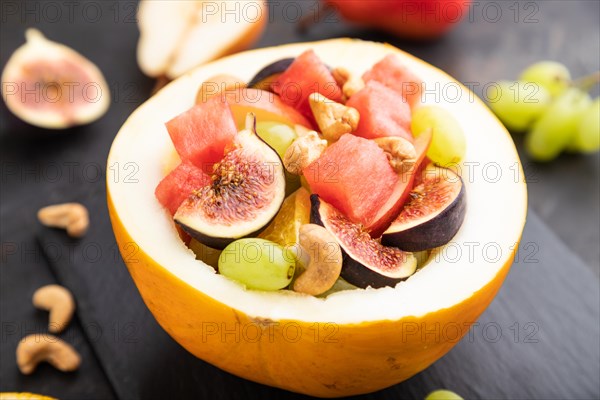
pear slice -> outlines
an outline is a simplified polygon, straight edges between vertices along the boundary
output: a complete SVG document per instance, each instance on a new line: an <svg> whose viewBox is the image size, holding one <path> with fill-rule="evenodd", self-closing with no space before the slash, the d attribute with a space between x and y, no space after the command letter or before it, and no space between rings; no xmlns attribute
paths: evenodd
<svg viewBox="0 0 600 400"><path fill-rule="evenodd" d="M140 34L137 51L138 64L145 74L152 77L165 76L169 79L173 79L201 64L247 48L256 41L264 29L268 12L265 2L261 0L241 0L222 2L198 0L168 1L143 0L139 4L138 19Z"/></svg>
<svg viewBox="0 0 600 400"><path fill-rule="evenodd" d="M19 118L35 126L52 129L61 129L89 123L101 117L107 110L110 104L110 92L105 79L100 70L89 60L71 48L59 43L46 39L42 33L35 29L28 29L25 34L27 41L12 54L2 73L2 96L8 108Z"/></svg>

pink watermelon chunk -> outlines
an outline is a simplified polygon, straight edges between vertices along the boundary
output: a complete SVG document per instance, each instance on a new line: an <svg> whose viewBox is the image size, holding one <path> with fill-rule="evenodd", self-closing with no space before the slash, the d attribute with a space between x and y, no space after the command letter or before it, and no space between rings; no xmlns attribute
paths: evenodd
<svg viewBox="0 0 600 400"><path fill-rule="evenodd" d="M237 132L232 112L229 105L223 96L213 96L203 103L198 104L166 123L166 127L178 153L182 159L190 162L205 172L209 172L213 164L222 159L225 147L231 143Z"/></svg>
<svg viewBox="0 0 600 400"><path fill-rule="evenodd" d="M167 175L158 185L155 190L155 195L161 204L168 209L173 216L183 201L189 197L193 191L210 184L212 178L200 169L188 162L183 162Z"/></svg>
<svg viewBox="0 0 600 400"><path fill-rule="evenodd" d="M318 57L313 50L307 50L295 59L285 72L281 74L278 78L272 85L274 92L280 95L282 101L298 110L312 121L314 120L309 104L308 98L311 93L318 92L328 98L337 102L342 102L342 92L328 68Z"/></svg>
<svg viewBox="0 0 600 400"><path fill-rule="evenodd" d="M302 171L308 182L312 192L318 194L322 199L331 204L343 213L354 222L360 223L369 228L378 212L392 194L399 178L390 166L384 151L372 141L352 135L346 133L338 141L328 147L320 157Z"/></svg>
<svg viewBox="0 0 600 400"><path fill-rule="evenodd" d="M373 66L372 69L363 74L363 79L365 82L376 81L390 88L402 96L408 103L412 107L420 101L423 84L422 80L415 75L394 55L390 54Z"/></svg>
<svg viewBox="0 0 600 400"><path fill-rule="evenodd" d="M400 136L412 141L413 137L410 129L411 117L411 113L409 105L404 101L400 95L382 84L375 81L369 81L363 89L353 95L346 103L347 106L356 108L360 114L359 124L357 128L353 133L358 136L370 139L389 136Z"/></svg>

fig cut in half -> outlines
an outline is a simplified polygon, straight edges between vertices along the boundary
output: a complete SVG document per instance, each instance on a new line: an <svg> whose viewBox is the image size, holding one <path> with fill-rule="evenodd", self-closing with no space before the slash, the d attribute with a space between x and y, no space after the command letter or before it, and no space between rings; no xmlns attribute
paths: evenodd
<svg viewBox="0 0 600 400"><path fill-rule="evenodd" d="M344 253L344 258L341 275L345 280L354 285L363 288L370 286L376 288L388 286L393 286L397 283L407 278L415 272L418 262L412 253L404 252L396 248L383 246L378 240L371 238L368 232L363 229L362 225L351 222L339 211L332 206L313 194L311 198L311 222L325 227L337 240Z"/></svg>
<svg viewBox="0 0 600 400"><path fill-rule="evenodd" d="M212 248L223 249L234 240L257 234L268 225L280 209L285 196L285 176L282 162L277 153L255 133L255 116L250 112L247 117L246 128L237 134L230 148L226 150L222 160L214 164L211 183L195 191L179 207L174 217L175 221L182 229L200 242Z"/></svg>
<svg viewBox="0 0 600 400"><path fill-rule="evenodd" d="M46 39L40 31L30 28L25 32L26 42L13 53L6 65L2 74L2 96L11 112L24 121L35 126L51 129L61 129L90 123L99 118L107 111L110 103L110 95L108 86L100 70L89 60L74 50L62 44Z"/></svg>
<svg viewBox="0 0 600 400"><path fill-rule="evenodd" d="M393 246L406 251L421 251L441 246L448 243L456 234L464 221L466 210L466 194L461 177L450 169L430 165L423 170L419 182L409 194L409 199L401 212L382 236L382 243L387 246Z"/></svg>

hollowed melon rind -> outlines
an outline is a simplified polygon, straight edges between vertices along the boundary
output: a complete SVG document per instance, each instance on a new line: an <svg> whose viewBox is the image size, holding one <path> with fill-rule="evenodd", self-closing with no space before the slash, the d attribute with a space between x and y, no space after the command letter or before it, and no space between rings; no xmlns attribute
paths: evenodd
<svg viewBox="0 0 600 400"><path fill-rule="evenodd" d="M164 329L193 354L226 370L249 379L299 392L328 397L367 392L388 386L407 378L426 367L447 352L490 303L508 271L525 222L526 210L526 189L518 156L508 133L480 100L446 74L390 46L346 39L289 45L238 54L198 68L167 86L132 115L115 138L107 165L134 163L138 166L137 182L107 181L109 208L116 236L128 267L146 303ZM295 56L311 47L328 65L343 66L355 73L361 73L389 53L395 53L432 88L451 85L461 90L461 101L439 103L453 113L465 131L468 146L465 160L471 167L461 171L470 202L465 222L449 246L414 275L394 288L345 291L320 299L287 291L273 292L247 291L195 259L193 254L178 238L172 221L153 196L154 188L162 177L160 161L173 149L163 123L194 104L195 90L205 78L218 74L231 74L247 80L264 65L282 58ZM458 338L419 334L435 325L461 327ZM264 333L257 342L243 337L244 327L262 327ZM322 330L329 326L337 331L329 343ZM238 326L239 338L224 332ZM296 328L301 338L294 342L290 336ZM132 255L127 244L132 242L138 250ZM495 259L493 249L499 249L501 255ZM316 341L314 331L318 326L321 330ZM206 334L216 326L217 334ZM462 251L458 257L452 249Z"/></svg>
<svg viewBox="0 0 600 400"><path fill-rule="evenodd" d="M338 397L372 392L392 385L407 379L426 368L451 349L468 331L471 326L494 298L511 266L514 254L510 257L494 279L461 303L417 317L408 316L394 321L387 320L345 324L330 322L318 323L286 319L274 320L253 317L216 301L174 275L154 260L140 247L133 251L127 246L134 241L124 228L109 197L109 209L119 247L145 303L163 329L192 354L226 371L247 379L272 386L320 397Z"/></svg>

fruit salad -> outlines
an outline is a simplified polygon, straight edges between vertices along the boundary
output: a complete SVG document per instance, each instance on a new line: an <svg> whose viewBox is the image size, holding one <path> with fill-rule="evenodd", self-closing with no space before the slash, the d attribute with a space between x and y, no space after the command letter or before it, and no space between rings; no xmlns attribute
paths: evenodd
<svg viewBox="0 0 600 400"><path fill-rule="evenodd" d="M247 83L230 76L218 76L206 81L199 89L194 107L165 123L176 151L176 165L170 166L154 192L158 201L171 214L183 240L199 259L212 266L221 274L255 290L290 290L316 296L325 296L335 291L360 288L393 286L409 277L426 264L432 250L448 243L461 227L466 211L466 195L463 183L455 168L466 152L465 138L460 125L445 108L420 104L422 82L393 55L385 57L362 75L354 76L344 68L325 65L311 49L293 58L286 58L265 66Z"/></svg>

